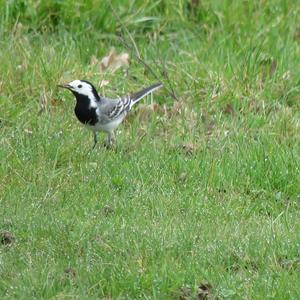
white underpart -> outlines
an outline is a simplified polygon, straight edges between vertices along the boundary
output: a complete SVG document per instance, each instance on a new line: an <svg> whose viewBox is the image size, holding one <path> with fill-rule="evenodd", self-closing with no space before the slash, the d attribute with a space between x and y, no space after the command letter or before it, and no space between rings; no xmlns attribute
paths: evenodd
<svg viewBox="0 0 300 300"><path fill-rule="evenodd" d="M102 131L107 133L111 133L114 129L118 127L119 124L123 121L124 117L125 116L120 116L119 118L115 119L114 120L109 122L110 123L102 124L98 123L93 126L86 124L86 128L87 127L92 130L96 132L97 131Z"/></svg>

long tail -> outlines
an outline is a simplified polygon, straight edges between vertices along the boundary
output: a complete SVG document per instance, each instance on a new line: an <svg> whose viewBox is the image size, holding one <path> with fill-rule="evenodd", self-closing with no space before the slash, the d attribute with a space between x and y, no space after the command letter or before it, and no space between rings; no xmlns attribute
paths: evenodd
<svg viewBox="0 0 300 300"><path fill-rule="evenodd" d="M135 104L141 100L143 98L154 91L162 87L164 85L161 83L157 83L155 84L154 84L133 94L131 95L130 96L131 101L130 106L130 108Z"/></svg>

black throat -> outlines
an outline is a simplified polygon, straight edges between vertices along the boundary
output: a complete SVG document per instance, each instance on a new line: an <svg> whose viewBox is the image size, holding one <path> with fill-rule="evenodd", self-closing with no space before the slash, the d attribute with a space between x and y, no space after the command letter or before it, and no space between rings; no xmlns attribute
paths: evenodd
<svg viewBox="0 0 300 300"><path fill-rule="evenodd" d="M83 95L72 91L76 99L75 114L78 119L81 123L93 126L94 125L98 122L98 117L96 112L96 108L92 107L90 107L91 101L88 96ZM97 93L97 98L96 96L97 101L100 101L100 97Z"/></svg>

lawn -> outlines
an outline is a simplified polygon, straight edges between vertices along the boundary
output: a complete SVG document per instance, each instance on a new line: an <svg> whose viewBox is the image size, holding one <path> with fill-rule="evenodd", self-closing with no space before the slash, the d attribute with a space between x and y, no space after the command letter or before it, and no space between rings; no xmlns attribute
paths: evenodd
<svg viewBox="0 0 300 300"><path fill-rule="evenodd" d="M291 0L253 1L206 0L198 1L99 1L0 1L0 299L300 299L300 58L300 2ZM113 97L136 91L160 80L165 87L148 97L133 109L127 119L117 130L117 144L111 151L103 147L104 134L99 134L99 142L94 151L92 133L80 125L73 112L75 103L72 94L60 89L56 86L75 79L86 79L93 82L102 95ZM128 53L130 60L128 71L120 68L114 72L100 69L101 59L113 49L118 53Z"/></svg>

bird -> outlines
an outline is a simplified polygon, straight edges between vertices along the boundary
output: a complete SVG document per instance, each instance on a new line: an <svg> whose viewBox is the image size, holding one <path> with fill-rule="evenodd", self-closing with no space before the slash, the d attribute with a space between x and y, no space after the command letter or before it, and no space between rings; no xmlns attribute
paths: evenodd
<svg viewBox="0 0 300 300"><path fill-rule="evenodd" d="M97 143L97 132L101 131L107 133L107 140L105 143L106 148L111 148L115 142L115 138L114 131L121 123L124 120L131 108L143 98L149 94L162 87L162 83L156 83L137 92L130 95L127 95L113 99L107 98L99 94L93 84L86 80L79 80L77 79L66 84L59 84L58 87L67 89L71 91L75 97L76 101L74 112L78 120L93 132L93 139L94 143L92 149L94 149Z"/></svg>

